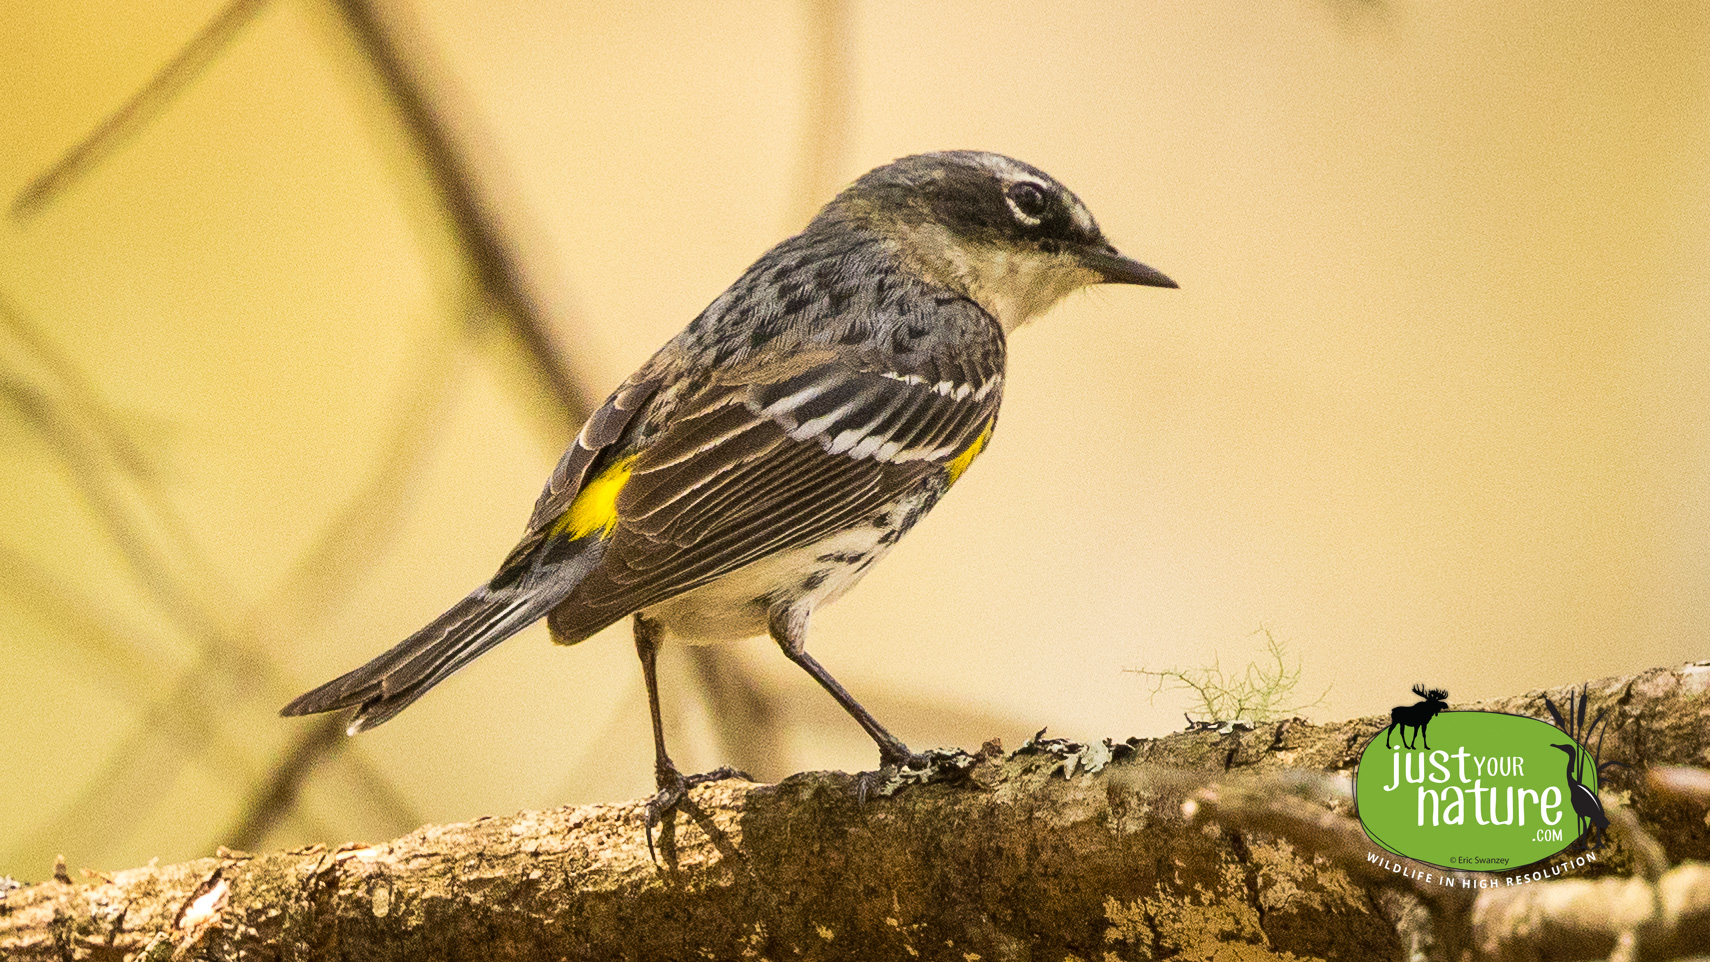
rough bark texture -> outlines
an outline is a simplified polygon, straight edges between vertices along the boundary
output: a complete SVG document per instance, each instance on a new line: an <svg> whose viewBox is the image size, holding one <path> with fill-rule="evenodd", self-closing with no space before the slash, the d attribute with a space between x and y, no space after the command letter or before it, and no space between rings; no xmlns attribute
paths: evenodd
<svg viewBox="0 0 1710 962"><path fill-rule="evenodd" d="M1292 721L1232 733L1196 732L1106 746L1036 743L1007 756L989 746L949 782L915 785L858 803L856 778L838 773L802 773L773 786L727 781L695 789L691 809L662 827L659 863L648 856L639 803L567 808L423 829L383 845L220 856L177 865L59 878L0 894L0 956L9 959L291 958L296 959L1133 959L1672 959L1710 948L1710 834L1695 772L1642 778L1646 766L1701 766L1710 760L1710 666L1697 665L1590 684L1591 709L1611 712L1603 756L1634 767L1611 775L1605 800L1630 806L1616 819L1615 845L1568 880L1465 892L1424 886L1372 861L1340 786L1366 740L1388 720L1371 718L1324 726ZM1547 717L1537 692L1476 707Z"/></svg>

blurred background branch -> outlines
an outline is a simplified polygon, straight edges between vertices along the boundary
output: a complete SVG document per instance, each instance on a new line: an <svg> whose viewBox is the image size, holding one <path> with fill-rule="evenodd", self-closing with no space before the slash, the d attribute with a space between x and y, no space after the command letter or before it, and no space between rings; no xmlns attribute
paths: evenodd
<svg viewBox="0 0 1710 962"><path fill-rule="evenodd" d="M269 0L232 0L207 23L206 27L181 48L152 78L44 171L35 176L15 195L11 208L13 218L24 219L33 216L76 183L131 138L135 136L190 83L218 58L251 20L268 4Z"/></svg>
<svg viewBox="0 0 1710 962"><path fill-rule="evenodd" d="M404 3L383 4L365 0L332 0L394 106L437 191L479 285L531 364L531 371L556 406L566 441L592 410L596 395L555 340L579 324L566 305L565 283L556 277L536 234L522 226L526 218L517 204L499 201L511 193L502 186L497 157L479 146L489 140L444 70L433 68L434 59L409 21Z"/></svg>

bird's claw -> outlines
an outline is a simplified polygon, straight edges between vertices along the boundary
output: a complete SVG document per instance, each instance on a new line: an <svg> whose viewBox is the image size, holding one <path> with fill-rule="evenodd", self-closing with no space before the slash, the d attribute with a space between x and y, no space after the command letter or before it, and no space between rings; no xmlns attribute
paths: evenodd
<svg viewBox="0 0 1710 962"><path fill-rule="evenodd" d="M709 772L685 776L673 767L661 766L657 774L658 791L644 806L645 833L651 857L656 864L658 860L654 844L653 833L666 813L673 811L688 797L689 790L698 785L733 778L752 780L748 773L729 766L724 766Z"/></svg>

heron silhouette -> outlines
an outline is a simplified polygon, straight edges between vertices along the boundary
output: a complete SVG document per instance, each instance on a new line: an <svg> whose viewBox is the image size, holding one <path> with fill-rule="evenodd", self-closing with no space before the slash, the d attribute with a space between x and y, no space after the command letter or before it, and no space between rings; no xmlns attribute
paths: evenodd
<svg viewBox="0 0 1710 962"><path fill-rule="evenodd" d="M1552 747L1562 750L1568 755L1566 774L1568 781L1568 791L1572 807L1576 814L1579 831L1578 841L1586 848L1602 848L1606 843L1606 832L1609 822L1598 795L1581 781L1577 771L1580 761L1580 750L1576 744L1552 744ZM1592 832L1595 828L1596 845L1592 845L1587 838Z"/></svg>

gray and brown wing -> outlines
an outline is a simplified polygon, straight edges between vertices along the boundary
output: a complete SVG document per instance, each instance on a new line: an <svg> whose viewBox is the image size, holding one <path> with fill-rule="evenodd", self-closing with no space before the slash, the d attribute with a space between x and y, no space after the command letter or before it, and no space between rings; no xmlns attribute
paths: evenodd
<svg viewBox="0 0 1710 962"><path fill-rule="evenodd" d="M658 381L640 380L617 391L589 420L561 460L538 502L522 542L512 551L493 578L429 624L368 663L306 693L281 709L284 715L299 715L357 707L348 731L352 733L384 723L452 673L553 609L598 562L597 539L558 539L567 551L545 551L558 518L571 510L595 468L611 459L610 448L621 438L638 408L654 394Z"/></svg>
<svg viewBox="0 0 1710 962"><path fill-rule="evenodd" d="M755 370L739 382L714 386L635 459L616 502L617 522L602 561L551 616L555 633L567 641L582 637L621 617L702 585L770 554L815 543L842 530L862 524L933 475L950 472L952 480L982 446L994 422L1001 394L1000 354L986 364L957 364L950 378L935 370L904 374L852 357L835 358L776 378Z"/></svg>
<svg viewBox="0 0 1710 962"><path fill-rule="evenodd" d="M537 564L539 547L551 536L554 526L572 506L598 461L611 459L613 448L622 437L639 410L659 392L660 380L650 377L633 380L620 387L590 416L560 459L537 500L522 538L501 564L489 586L497 587L522 578Z"/></svg>

